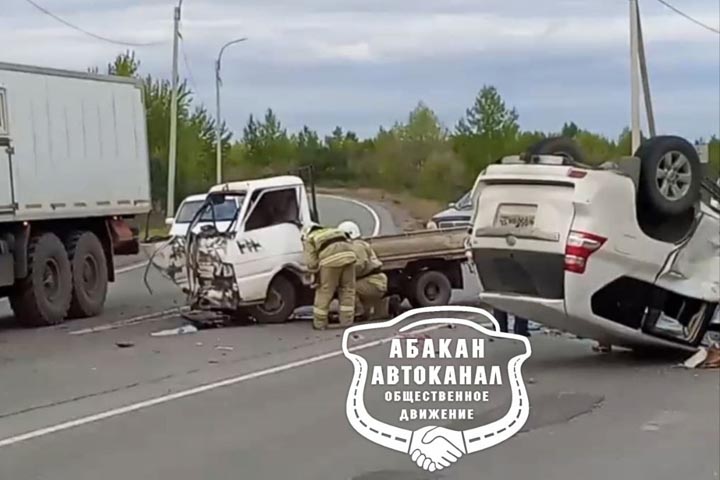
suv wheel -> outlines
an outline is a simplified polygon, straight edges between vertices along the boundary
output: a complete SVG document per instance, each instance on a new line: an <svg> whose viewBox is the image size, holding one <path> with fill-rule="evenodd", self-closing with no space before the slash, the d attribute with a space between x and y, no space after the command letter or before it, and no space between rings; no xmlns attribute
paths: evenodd
<svg viewBox="0 0 720 480"><path fill-rule="evenodd" d="M641 168L639 192L640 198L659 214L664 215L676 215L684 213L691 209L699 199L702 179L702 174L699 156L695 148L683 138L672 136L659 136L646 141L635 154L641 161Z"/></svg>

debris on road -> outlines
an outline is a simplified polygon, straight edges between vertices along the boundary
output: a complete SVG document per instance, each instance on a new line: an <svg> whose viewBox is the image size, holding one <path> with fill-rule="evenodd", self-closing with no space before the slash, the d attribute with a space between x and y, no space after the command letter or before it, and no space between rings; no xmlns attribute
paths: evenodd
<svg viewBox="0 0 720 480"><path fill-rule="evenodd" d="M208 360L208 363L211 364L219 364L220 362L221 361L214 359Z"/></svg>
<svg viewBox="0 0 720 480"><path fill-rule="evenodd" d="M702 347L694 354L685 361L681 366L688 369L715 369L720 368L720 344L715 344L708 348Z"/></svg>
<svg viewBox="0 0 720 480"><path fill-rule="evenodd" d="M197 333L198 329L192 325L186 325L181 327L151 333L151 336L156 337L161 337L181 335Z"/></svg>
<svg viewBox="0 0 720 480"><path fill-rule="evenodd" d="M227 315L214 312L202 312L194 311L182 315L185 320L198 329L201 330L221 328L228 326L232 323L231 318Z"/></svg>
<svg viewBox="0 0 720 480"><path fill-rule="evenodd" d="M135 343L127 341L119 341L115 343L118 348L131 348L135 346Z"/></svg>
<svg viewBox="0 0 720 480"><path fill-rule="evenodd" d="M230 346L216 346L215 349L221 351L234 351L234 347Z"/></svg>

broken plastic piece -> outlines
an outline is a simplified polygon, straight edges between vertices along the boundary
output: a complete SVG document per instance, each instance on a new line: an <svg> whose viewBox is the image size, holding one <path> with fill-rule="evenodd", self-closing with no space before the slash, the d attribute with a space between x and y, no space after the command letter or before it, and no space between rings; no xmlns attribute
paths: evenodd
<svg viewBox="0 0 720 480"><path fill-rule="evenodd" d="M708 356L708 351L704 348L702 348L693 355L686 360L683 364L684 368L692 369L696 368L702 364L706 360Z"/></svg>
<svg viewBox="0 0 720 480"><path fill-rule="evenodd" d="M178 328L165 330L151 333L151 336L156 337L161 337L181 335L190 334L196 333L198 330L195 326L191 325L186 325Z"/></svg>

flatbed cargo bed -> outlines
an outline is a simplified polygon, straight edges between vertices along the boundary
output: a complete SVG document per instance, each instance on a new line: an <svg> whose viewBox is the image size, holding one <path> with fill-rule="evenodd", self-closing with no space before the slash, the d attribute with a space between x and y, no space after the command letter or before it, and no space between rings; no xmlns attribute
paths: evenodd
<svg viewBox="0 0 720 480"><path fill-rule="evenodd" d="M467 235L467 228L452 228L454 229L426 230L374 237L365 239L372 247L378 257L382 261L384 270L392 270L406 267L413 262L424 259L434 259L446 261L465 259L464 242Z"/></svg>

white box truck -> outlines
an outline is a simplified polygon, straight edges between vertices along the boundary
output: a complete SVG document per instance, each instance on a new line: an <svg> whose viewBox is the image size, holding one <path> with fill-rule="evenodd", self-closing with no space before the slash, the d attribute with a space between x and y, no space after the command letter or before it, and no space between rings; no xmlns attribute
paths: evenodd
<svg viewBox="0 0 720 480"><path fill-rule="evenodd" d="M18 319L26 325L52 325L65 319L93 316L103 311L108 282L114 280L113 255L138 253L137 230L130 227L127 220L149 212L151 205L146 121L141 83L133 79L11 64L0 63L0 297L8 297Z"/></svg>

